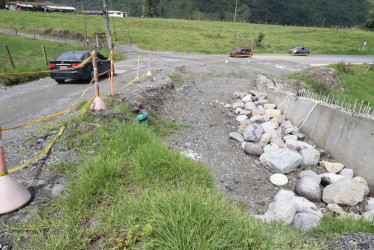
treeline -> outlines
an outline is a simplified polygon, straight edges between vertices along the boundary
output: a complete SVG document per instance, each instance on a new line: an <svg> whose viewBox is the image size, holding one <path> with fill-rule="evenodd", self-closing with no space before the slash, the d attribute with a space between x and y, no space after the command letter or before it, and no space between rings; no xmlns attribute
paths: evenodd
<svg viewBox="0 0 374 250"><path fill-rule="evenodd" d="M370 12L374 10L373 0L238 0L237 13L236 21L243 22L262 23L288 25L323 26L337 25L344 26L362 25L368 17ZM156 11L157 15L164 18L201 19L233 21L236 4L236 0L162 0ZM108 0L109 9L113 5L113 9L129 12L131 16L139 17L143 15L143 0ZM84 0L85 10L102 10L102 0ZM79 9L81 8L81 0L55 0L56 3L62 3L74 6Z"/></svg>

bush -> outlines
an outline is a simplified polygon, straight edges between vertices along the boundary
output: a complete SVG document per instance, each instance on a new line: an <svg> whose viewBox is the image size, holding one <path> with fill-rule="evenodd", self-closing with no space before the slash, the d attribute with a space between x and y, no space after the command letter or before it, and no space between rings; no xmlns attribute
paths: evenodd
<svg viewBox="0 0 374 250"><path fill-rule="evenodd" d="M336 68L339 73L343 73L351 75L354 75L355 74L355 70L353 69L351 64L345 64L344 62L340 62L342 63L337 64Z"/></svg>

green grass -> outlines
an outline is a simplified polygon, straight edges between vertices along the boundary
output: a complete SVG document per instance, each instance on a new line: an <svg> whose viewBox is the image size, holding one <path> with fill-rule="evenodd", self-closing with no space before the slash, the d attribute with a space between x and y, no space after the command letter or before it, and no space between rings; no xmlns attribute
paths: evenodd
<svg viewBox="0 0 374 250"><path fill-rule="evenodd" d="M338 84L332 88L322 78L310 79L306 74L298 73L290 75L290 78L303 80L307 85L310 90L316 93L333 96L342 102L344 99L346 104L350 99L351 107L352 108L355 101L357 98L358 102L356 109L358 112L362 101L364 101L362 106L366 106L370 101L370 105L374 110L374 65L372 64L354 65L341 63L333 65L328 66L335 69L340 80Z"/></svg>
<svg viewBox="0 0 374 250"><path fill-rule="evenodd" d="M197 21L165 19L131 18L117 19L116 23L117 43L128 44L131 36L132 42L141 48L153 50L169 50L183 52L196 52L214 54L225 54L230 50L237 47L251 46L252 39L257 39L261 32L265 35L262 48L254 48L254 53L267 53L275 51L278 53L287 53L289 48L299 45L309 46L314 54L374 54L374 46L371 42L374 38L374 33L360 30L350 29L334 30L336 29L290 26L263 25L255 24L212 21ZM62 28L77 33L84 34L84 23L82 15L72 14L43 13L15 12L2 10L0 14L0 27L10 29L14 27L30 31L37 27L40 31L56 28ZM94 43L94 32L105 32L104 21L103 17L87 17L88 34ZM360 49L365 41L368 43L364 51Z"/></svg>

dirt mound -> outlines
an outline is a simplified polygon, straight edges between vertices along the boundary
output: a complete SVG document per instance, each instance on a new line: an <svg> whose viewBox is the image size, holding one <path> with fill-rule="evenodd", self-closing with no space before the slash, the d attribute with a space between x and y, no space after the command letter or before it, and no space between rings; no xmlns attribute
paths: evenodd
<svg viewBox="0 0 374 250"><path fill-rule="evenodd" d="M317 81L321 79L327 83L329 87L333 88L337 86L337 85L341 80L338 76L335 70L336 69L331 68L317 67L311 67L301 72L306 74L310 80L315 81Z"/></svg>

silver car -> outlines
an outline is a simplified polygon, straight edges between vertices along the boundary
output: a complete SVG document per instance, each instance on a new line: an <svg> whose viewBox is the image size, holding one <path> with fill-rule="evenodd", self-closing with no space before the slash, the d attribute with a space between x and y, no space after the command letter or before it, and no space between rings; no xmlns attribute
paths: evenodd
<svg viewBox="0 0 374 250"><path fill-rule="evenodd" d="M310 49L307 47L302 46L298 46L298 47L293 48L289 50L289 54L294 55L309 55L310 53Z"/></svg>

